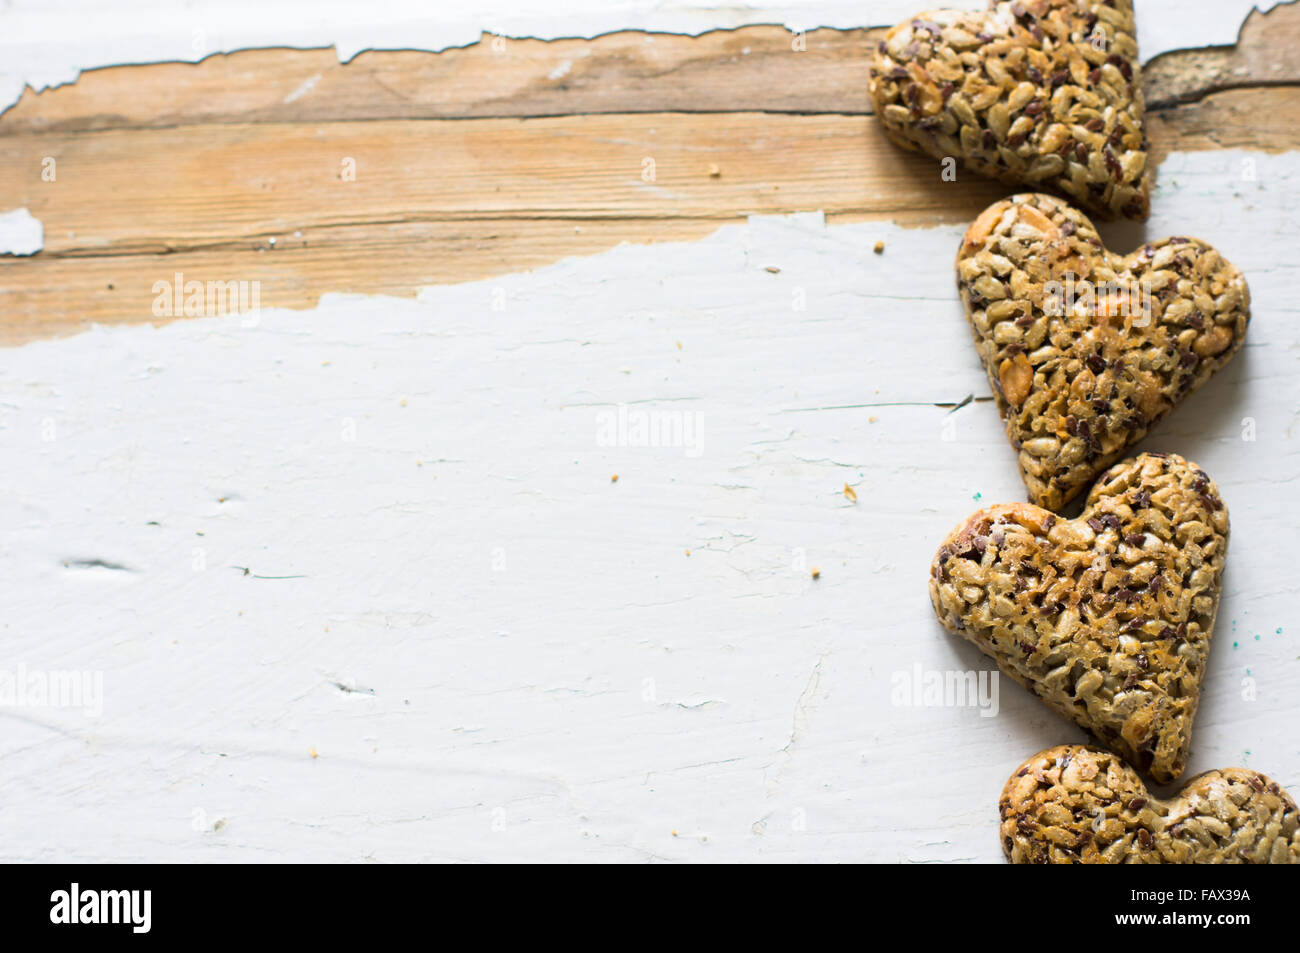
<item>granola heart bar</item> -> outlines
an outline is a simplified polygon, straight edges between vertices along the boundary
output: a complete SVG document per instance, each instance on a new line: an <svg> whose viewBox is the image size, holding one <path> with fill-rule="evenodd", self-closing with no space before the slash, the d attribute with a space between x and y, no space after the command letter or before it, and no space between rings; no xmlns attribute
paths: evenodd
<svg viewBox="0 0 1300 953"><path fill-rule="evenodd" d="M1240 271L1199 239L1173 237L1146 244L1126 257L1107 252L1089 218L1063 201L1045 194L1016 195L988 208L967 231L956 262L958 287L1031 501L1057 511L1145 436L1151 427L1228 362L1243 345L1249 317L1249 289Z"/></svg>
<svg viewBox="0 0 1300 953"><path fill-rule="evenodd" d="M1220 594L1229 533L1228 513L1214 482L1201 469L1178 456L1146 453L1115 466L1094 485L1081 516L1068 521L1027 502L996 505L974 513L944 540L931 566L930 596L941 623L991 656L1005 673L1162 784L1176 779L1184 770Z"/></svg>
<svg viewBox="0 0 1300 953"><path fill-rule="evenodd" d="M901 146L939 158L957 158L973 171L1002 181L1058 191L1096 212L1144 220L1149 215L1150 185L1143 98L1131 0L1020 0L994 3L986 14L946 10L929 12L891 29L878 45L869 74L869 93L888 136Z"/></svg>
<svg viewBox="0 0 1300 953"><path fill-rule="evenodd" d="M1063 745L1048 749L1025 761L1006 783L999 803L1001 839L1005 853L1013 863L1300 863L1300 818L1295 801L1277 783L1257 772L1239 768L1210 771L1187 782L1177 795L1165 801L1150 795L1138 774L1111 753L1083 746Z"/></svg>

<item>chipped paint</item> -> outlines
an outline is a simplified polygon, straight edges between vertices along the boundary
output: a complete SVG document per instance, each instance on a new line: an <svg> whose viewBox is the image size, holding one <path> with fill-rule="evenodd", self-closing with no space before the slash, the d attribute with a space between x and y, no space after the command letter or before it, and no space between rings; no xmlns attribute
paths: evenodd
<svg viewBox="0 0 1300 953"><path fill-rule="evenodd" d="M0 255L29 256L41 251L44 245L44 230L42 222L36 218L24 207L6 212L0 213Z"/></svg>
<svg viewBox="0 0 1300 953"><path fill-rule="evenodd" d="M982 10L984 0L949 0L944 4L919 0L793 0L724 4L703 2L647 3L642 0L467 0L453 4L432 5L411 0L377 5L344 0L316 0L306 13L299 3L266 4L263 0L194 0L183 5L131 0L106 5L87 0L10 0L0 12L0 112L17 102L26 86L39 90L75 81L81 70L117 65L171 61L197 62L211 55L264 47L335 48L341 63L368 49L421 49L435 51L478 42L485 33L503 37L590 37L622 29L689 34L756 24L781 24L795 32L823 27L847 28L889 25L935 5ZM1184 0L1142 0L1138 5L1139 44L1144 61L1172 49L1209 45L1231 45L1256 0L1225 0L1200 6L1195 16L1186 16ZM1257 0L1261 11L1271 9L1276 2Z"/></svg>

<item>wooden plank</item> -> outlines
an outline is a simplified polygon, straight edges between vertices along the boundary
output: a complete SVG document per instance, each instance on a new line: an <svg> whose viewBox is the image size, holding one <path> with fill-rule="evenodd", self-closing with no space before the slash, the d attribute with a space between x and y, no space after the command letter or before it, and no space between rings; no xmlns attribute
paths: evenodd
<svg viewBox="0 0 1300 953"><path fill-rule="evenodd" d="M640 114L526 120L402 121L225 125L67 134L17 135L0 139L0 190L47 223L46 253L58 256L180 251L238 243L249 244L293 232L367 223L380 227L409 222L542 218L570 222L640 219L736 220L746 214L821 208L831 215L905 211L912 222L947 220L955 203L970 209L1002 190L974 176L940 189L938 165L927 158L910 161L866 117L786 116L737 113L719 116ZM38 174L46 155L57 162L57 182L44 182Z"/></svg>
<svg viewBox="0 0 1300 953"><path fill-rule="evenodd" d="M155 281L173 282L178 271L189 281L258 281L260 307L309 308L326 292L380 294L410 297L421 286L481 279L543 266L565 257L592 254L626 242L699 240L722 224L711 220L665 219L598 222L596 226L541 219L484 219L480 220L400 223L380 227L370 224L308 230L297 237L288 233L273 248L264 241L190 249L182 252L60 256L46 254L20 260L0 259L0 343L9 344L76 333L93 324L166 323L154 319Z"/></svg>
<svg viewBox="0 0 1300 953"><path fill-rule="evenodd" d="M1300 148L1300 129L1296 124L1300 117L1300 97L1294 87L1258 87L1228 90L1150 116L1148 129L1153 161L1159 164L1171 152L1222 149L1245 149L1274 153Z"/></svg>
<svg viewBox="0 0 1300 953"><path fill-rule="evenodd" d="M411 294L425 284L483 278L632 242L693 239L750 215L821 209L836 218L889 217L920 225L967 217L1001 193L997 184L970 176L939 189L935 163L899 152L866 117L736 115L716 116L644 114L549 119L234 125L9 136L0 139L0 190L46 223L46 251L30 259L4 259L0 271L5 295L3 337L9 344L28 339L40 328L63 334L93 322L150 321L153 284L179 271L202 280L260 280L263 307L309 307L327 290ZM37 171L47 153L57 160L57 182L43 182ZM356 159L356 181L340 179L343 159Z"/></svg>
<svg viewBox="0 0 1300 953"><path fill-rule="evenodd" d="M485 39L471 46L441 51L369 51L342 65L333 50L258 49L210 57L197 64L168 63L89 70L75 84L39 93L27 90L20 102L0 117L0 136L25 132L157 127L194 123L306 122L450 118L534 117L599 113L753 111L863 115L871 112L866 90L869 47L883 35L884 29L814 30L801 37L777 26L751 26L690 36L623 31L588 40ZM1225 89L1300 83L1300 6L1292 4L1250 14L1237 46L1163 54L1145 67L1148 102L1157 110Z"/></svg>
<svg viewBox="0 0 1300 953"><path fill-rule="evenodd" d="M832 221L890 220L911 226L967 221L1005 191L999 184L971 176L941 184L935 163L890 145L869 116L603 114L549 119L219 125L77 133L13 134L0 138L0 195L31 210L46 225L46 250L30 259L0 258L0 341L12 345L40 336L71 333L90 324L152 321L153 284L179 271L198 280L261 280L263 307L310 308L328 290L410 295L426 284L486 278L632 242L695 239L748 214L824 210ZM1300 148L1300 104L1290 90L1262 88L1220 93L1153 119L1152 137L1162 152L1229 147ZM38 174L46 154L56 159L57 181L45 183ZM341 180L342 159L356 159L356 181ZM653 182L642 176L654 160Z"/></svg>
<svg viewBox="0 0 1300 953"><path fill-rule="evenodd" d="M118 128L220 122L313 122L400 119L531 117L595 113L751 111L866 114L869 110L866 51L883 30L815 30L800 38L779 26L755 26L708 32L698 37L626 31L585 39L536 40L487 37L472 46L441 51L368 51L341 65L333 50L254 50L212 56L199 63L168 63L87 71L76 84L38 93L27 89L21 101L0 118L0 133Z"/></svg>
<svg viewBox="0 0 1300 953"><path fill-rule="evenodd" d="M1145 93L1148 108L1156 111L1167 110L1181 103L1194 102L1214 92L1263 86L1295 85L1300 79L1300 5L1292 3L1275 6L1268 14L1253 10L1244 22L1237 43L1232 46L1176 51L1156 57L1143 68Z"/></svg>
<svg viewBox="0 0 1300 953"><path fill-rule="evenodd" d="M83 315L146 319L156 279L265 279L267 304L311 303L322 290L391 291L512 271L483 286L440 284L415 301L362 299L277 315L255 332L229 322L177 322L160 335L138 326L0 354L0 405L13 485L1 494L8 655L33 675L82 672L102 678L96 706L15 708L6 720L0 837L6 859L84 861L768 860L998 861L996 792L1026 754L1079 735L1008 680L991 706L895 698L896 677L975 675L992 663L938 628L923 592L925 569L940 537L975 507L1024 495L996 414L989 405L937 406L988 388L952 290L951 253L962 231L761 219L697 243L620 251L532 274L517 270L628 241L698 237L751 208L831 207L831 219L969 220L973 184L935 185L933 163L878 146L875 123L860 116L774 117L722 109L692 141L672 114L636 105L607 116L595 137L591 118L340 122L365 148L359 199L317 168L347 138L290 116L171 123L185 128L16 129L0 162L0 197L23 194L47 216L52 251L0 265L0 328L34 335L75 330ZM1189 773L1234 764L1260 769L1296 792L1294 595L1282 551L1300 529L1294 409L1300 405L1291 228L1297 156L1257 154L1258 182L1223 174L1224 156L1202 150L1168 163L1157 214L1212 240L1249 274L1258 318L1246 351L1154 434L1150 447L1185 453L1215 476L1233 510L1233 553ZM1295 147L1295 92L1243 88L1163 110L1150 127L1157 151ZM602 435L601 419L616 407L670 416L684 427L673 447ZM61 147L58 182L42 183L31 160ZM645 143L658 144L656 181L636 185ZM772 73L754 83L778 99L783 78ZM455 125L481 152L448 147ZM729 152L701 154L692 147L704 134ZM581 161L580 139L613 169ZM599 189L626 211L602 217ZM123 109L151 91L123 86ZM683 192L682 211L650 187Z"/></svg>
<svg viewBox="0 0 1300 953"><path fill-rule="evenodd" d="M632 242L695 239L747 215L823 210L832 221L889 220L912 226L966 221L1005 190L998 184L967 176L941 184L933 161L896 150L867 115L864 51L873 31L813 30L798 52L782 27L750 27L689 37L628 31L586 40L495 40L438 53L368 52L341 66L331 50L254 50L206 60L90 71L76 84L25 97L0 118L0 193L5 207L27 206L46 225L46 250L30 259L0 258L0 345L73 332L89 324L151 321L152 286L179 271L202 280L259 280L263 306L310 307L328 290L409 295L429 283L482 279ZM1239 48L1172 53L1151 63L1148 86L1162 107L1150 116L1155 161L1172 151L1245 147L1274 151L1299 147L1300 107L1293 89L1259 84L1294 81L1300 73L1289 45L1300 26L1300 6L1249 18ZM1218 73L1174 68L1207 56L1222 59ZM47 159L55 160L55 182L41 177ZM355 181L344 175L348 158L355 161ZM1243 88L1207 91L1228 81Z"/></svg>

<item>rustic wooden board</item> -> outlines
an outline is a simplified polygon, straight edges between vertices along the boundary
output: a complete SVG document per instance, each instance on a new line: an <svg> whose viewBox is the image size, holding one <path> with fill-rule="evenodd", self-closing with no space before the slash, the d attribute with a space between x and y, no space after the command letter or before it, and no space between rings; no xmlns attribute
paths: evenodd
<svg viewBox="0 0 1300 953"><path fill-rule="evenodd" d="M1 674L98 674L103 688L83 705L0 705L0 859L203 861L657 860L997 861L996 795L1011 768L1035 750L1082 736L1006 679L995 701L917 705L897 691L914 674L988 674L992 663L938 627L925 594L925 571L939 538L977 506L1024 497L952 284L951 258L967 220L1003 189L972 178L941 184L933 164L884 143L862 96L862 31L816 31L799 55L782 29L754 27L692 38L618 32L592 41L486 43L440 54L365 54L342 68L331 51L272 49L175 64L97 70L0 115L0 208L26 205L46 223L44 252L0 262L0 344L0 376ZM1190 770L1245 764L1300 792L1295 588L1284 554L1300 529L1297 264L1291 251L1300 177L1293 6L1249 18L1236 49L1168 54L1147 69L1160 190L1149 226L1107 225L1115 247L1174 232L1209 239L1247 273L1255 306L1247 348L1146 443L1190 456L1215 476L1232 511L1232 550ZM154 283L184 279L261 281L261 314L171 321L153 316ZM642 413L683 429L657 447L610 423ZM44 157L56 158L57 181L40 179Z"/></svg>
<svg viewBox="0 0 1300 953"><path fill-rule="evenodd" d="M813 30L799 36L777 26L751 26L688 36L627 31L586 39L512 39L488 36L474 45L442 51L366 51L342 65L333 50L258 49L210 56L198 63L168 63L87 70L76 84L38 93L29 88L16 106L0 116L0 133L154 127L210 123L286 122L305 123L347 120L536 117L600 113L761 111L765 112L869 114L866 50L883 36L885 29ZM1293 7L1281 6L1268 13L1252 12L1234 46L1163 53L1145 65L1148 102L1156 110L1229 89L1300 82L1300 16Z"/></svg>
<svg viewBox="0 0 1300 953"><path fill-rule="evenodd" d="M1005 678L996 699L918 698L900 692L914 677L989 672L993 663L937 625L925 589L937 541L978 506L1024 496L993 405L953 402L988 392L950 276L963 225L905 229L886 223L830 224L812 214L731 225L700 241L627 247L477 283L433 286L416 299L330 297L312 311L264 311L254 326L234 316L115 328L0 350L0 549L7 667L103 674L98 718L76 707L1 709L0 858L15 860L321 861L562 860L997 862L997 792L1027 755L1082 734ZM1243 763L1300 788L1295 587L1286 553L1300 529L1297 263L1280 236L1297 214L1294 156L1260 156L1255 183L1234 178L1242 153L1185 153L1152 228L1206 234L1250 276L1255 312L1245 352L1157 430L1147 446L1186 454L1213 474L1232 512L1232 551L1189 771ZM651 444L645 416L668 422Z"/></svg>
<svg viewBox="0 0 1300 953"><path fill-rule="evenodd" d="M873 31L812 31L798 53L787 30L761 26L688 37L623 32L586 40L484 42L440 53L374 52L341 66L331 50L259 50L212 57L199 64L162 64L92 70L75 84L26 97L0 118L0 191L8 207L27 206L46 226L45 252L29 259L0 258L0 344L74 332L90 325L153 321L154 284L179 272L200 281L259 281L263 306L308 308L326 291L410 295L426 284L491 277L620 244L693 238L750 215L823 210L832 221L886 220L916 225L967 221L1005 189L972 176L940 184L936 164L892 147L868 117L863 50ZM1274 151L1300 147L1300 97L1295 96L1297 7L1251 16L1236 49L1169 53L1150 63L1154 157L1178 151L1242 147ZM55 161L56 181L41 177L47 157ZM355 182L343 179L346 159L355 160Z"/></svg>

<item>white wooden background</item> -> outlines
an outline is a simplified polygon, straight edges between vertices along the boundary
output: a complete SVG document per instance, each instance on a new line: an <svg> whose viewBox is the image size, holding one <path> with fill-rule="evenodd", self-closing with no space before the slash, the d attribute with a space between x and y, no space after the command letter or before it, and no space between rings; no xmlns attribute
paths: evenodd
<svg viewBox="0 0 1300 953"><path fill-rule="evenodd" d="M951 264L961 229L905 230L882 224L828 226L813 213L725 228L701 243L631 247L489 282L429 288L418 301L329 296L318 309L107 330L0 351L0 671L83 670L103 674L102 711L0 705L0 858L8 860L998 861L996 798L1009 771L1040 748L1083 736L1005 679L995 718L970 707L903 707L890 700L894 672L992 669L979 652L942 632L928 604L925 573L941 536L979 504L1024 498L1012 455L990 402L950 411L933 405L989 392L954 291ZM1165 161L1151 223L1104 230L1121 251L1146 237L1187 233L1211 241L1246 272L1255 304L1247 346L1234 362L1160 428L1145 446L1184 453L1217 478L1232 515L1225 595L1188 771L1247 764L1300 792L1295 542L1300 526L1300 315L1295 301L1298 156L1205 151ZM697 447L606 446L599 424L618 408L680 414L700 427Z"/></svg>

